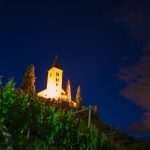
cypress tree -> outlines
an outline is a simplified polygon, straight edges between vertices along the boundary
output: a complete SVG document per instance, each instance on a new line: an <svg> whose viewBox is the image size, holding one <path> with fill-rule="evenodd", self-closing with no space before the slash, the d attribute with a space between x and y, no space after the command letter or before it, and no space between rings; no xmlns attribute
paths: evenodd
<svg viewBox="0 0 150 150"><path fill-rule="evenodd" d="M80 84L77 89L76 98L76 108L77 110L81 109L81 97Z"/></svg>
<svg viewBox="0 0 150 150"><path fill-rule="evenodd" d="M23 78L20 88L21 89L26 93L28 93L30 95L34 95L35 93L35 69L33 64L29 65Z"/></svg>
<svg viewBox="0 0 150 150"><path fill-rule="evenodd" d="M96 118L97 120L99 116L98 113L98 108L96 104L94 107L94 115Z"/></svg>
<svg viewBox="0 0 150 150"><path fill-rule="evenodd" d="M71 95L71 91L70 80L68 80L67 83L66 90L66 94L69 105L71 105L72 101Z"/></svg>

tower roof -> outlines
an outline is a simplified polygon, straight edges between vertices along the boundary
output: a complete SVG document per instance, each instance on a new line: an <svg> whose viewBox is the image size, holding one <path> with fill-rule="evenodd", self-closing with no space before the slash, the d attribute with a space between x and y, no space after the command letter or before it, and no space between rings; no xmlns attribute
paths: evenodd
<svg viewBox="0 0 150 150"><path fill-rule="evenodd" d="M59 69L62 69L59 62L58 57L56 55L55 59L52 64L51 68L55 67Z"/></svg>

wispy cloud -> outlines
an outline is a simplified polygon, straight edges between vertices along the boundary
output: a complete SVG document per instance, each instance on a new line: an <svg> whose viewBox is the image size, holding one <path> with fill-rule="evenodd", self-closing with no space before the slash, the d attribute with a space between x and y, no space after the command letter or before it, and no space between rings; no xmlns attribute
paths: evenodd
<svg viewBox="0 0 150 150"><path fill-rule="evenodd" d="M143 118L141 122L139 122L133 123L131 129L135 131L145 132L150 131L150 11L149 7L150 5L150 1L146 0L141 1L143 2L139 2L137 1L134 5L127 1L115 12L115 20L122 23L125 27L128 27L130 31L136 39L138 43L139 42L144 43L141 49L143 53L141 57L131 66L130 67L122 68L120 72L120 77L126 84L126 88L122 91L122 95L130 100L131 100L140 106L146 109L148 111L143 114Z"/></svg>
<svg viewBox="0 0 150 150"><path fill-rule="evenodd" d="M144 132L150 131L150 109L149 112L145 113L144 114L142 122L138 123L139 122L135 122L132 124L130 129L133 131Z"/></svg>

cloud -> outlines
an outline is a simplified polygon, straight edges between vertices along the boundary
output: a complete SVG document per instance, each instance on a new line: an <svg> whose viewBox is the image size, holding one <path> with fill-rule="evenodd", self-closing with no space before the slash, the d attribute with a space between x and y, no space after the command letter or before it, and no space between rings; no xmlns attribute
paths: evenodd
<svg viewBox="0 0 150 150"><path fill-rule="evenodd" d="M125 2L115 13L115 21L120 22L131 31L137 42L142 43L142 54L140 58L134 64L129 67L121 68L120 75L120 79L122 79L126 84L126 88L122 91L122 95L147 110L143 115L142 121L133 123L131 129L135 131L144 132L150 131L150 19L149 14L150 16L150 8L149 10L150 2L147 0L143 0L142 2L136 1L138 2L134 5L128 1Z"/></svg>
<svg viewBox="0 0 150 150"><path fill-rule="evenodd" d="M150 56L144 56L146 55L142 56L140 60L134 65L129 68L125 68L121 73L122 77L121 75L120 78L127 82L128 82L127 86L122 93L126 98L131 99L138 104L144 108L149 109L150 109Z"/></svg>
<svg viewBox="0 0 150 150"><path fill-rule="evenodd" d="M130 129L133 131L144 132L150 131L150 111L144 114L144 118L143 118L142 122L139 123L135 122L132 124Z"/></svg>

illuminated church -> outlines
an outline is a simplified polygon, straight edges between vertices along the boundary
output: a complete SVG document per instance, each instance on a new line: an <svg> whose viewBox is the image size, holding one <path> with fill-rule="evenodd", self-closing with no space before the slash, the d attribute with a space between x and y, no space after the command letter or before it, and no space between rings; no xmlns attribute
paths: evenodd
<svg viewBox="0 0 150 150"><path fill-rule="evenodd" d="M56 57L51 67L48 72L47 82L47 86L46 89L38 93L38 96L43 96L41 97L49 98L53 99L53 98L57 100L59 99L63 99L66 100L67 98L66 94L65 96L65 92L62 88L62 85L63 71L61 67L60 68L60 64L57 57Z"/></svg>

